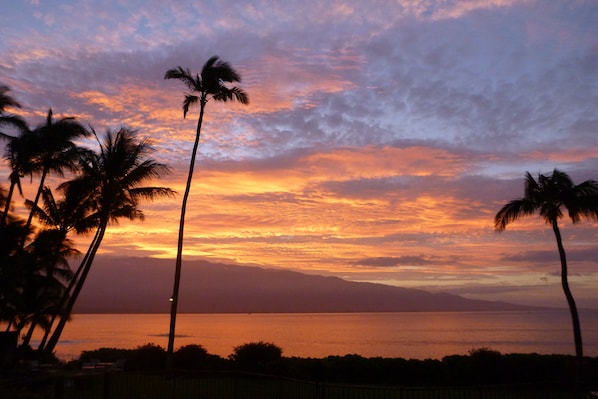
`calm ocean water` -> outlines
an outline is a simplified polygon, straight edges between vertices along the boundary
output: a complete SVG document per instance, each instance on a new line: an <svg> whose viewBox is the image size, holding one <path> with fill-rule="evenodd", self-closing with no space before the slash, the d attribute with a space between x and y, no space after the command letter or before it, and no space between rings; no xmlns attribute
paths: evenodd
<svg viewBox="0 0 598 399"><path fill-rule="evenodd" d="M470 349L486 347L506 353L574 354L573 339L569 313L565 310L522 312L451 312L304 314L180 314L177 319L177 335L175 347L191 344L201 344L211 353L226 357L239 345L250 342L262 341L274 343L282 348L284 356L314 357L319 358L331 355L357 354L367 357L397 357L419 359L441 359L444 355L467 354ZM169 323L169 314L76 314L67 326L56 349L57 356L62 359L76 359L82 351L103 347L134 348L149 342L166 348ZM589 356L598 356L598 311L580 311L585 354Z"/></svg>

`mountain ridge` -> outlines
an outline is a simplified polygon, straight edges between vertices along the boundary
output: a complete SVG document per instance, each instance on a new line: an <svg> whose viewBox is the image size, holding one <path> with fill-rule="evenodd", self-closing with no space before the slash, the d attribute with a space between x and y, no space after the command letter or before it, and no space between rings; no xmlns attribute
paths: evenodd
<svg viewBox="0 0 598 399"><path fill-rule="evenodd" d="M502 302L475 300L448 293L432 293L419 289L398 287L368 282L353 282L332 276L313 275L289 270L215 263L202 260L185 260L183 266L178 309L178 313L300 313L375 312L478 311L527 310L533 307ZM169 313L175 261L168 259L98 256L74 309L74 313Z"/></svg>

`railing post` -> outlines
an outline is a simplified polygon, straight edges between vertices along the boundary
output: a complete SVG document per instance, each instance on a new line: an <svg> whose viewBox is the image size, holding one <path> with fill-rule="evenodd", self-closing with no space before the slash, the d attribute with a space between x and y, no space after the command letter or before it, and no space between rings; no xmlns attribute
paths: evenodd
<svg viewBox="0 0 598 399"><path fill-rule="evenodd" d="M110 371L107 371L103 373L104 378L103 379L103 399L110 399L110 387L111 383L110 379L111 379Z"/></svg>
<svg viewBox="0 0 598 399"><path fill-rule="evenodd" d="M65 378L67 377L61 376L60 376L55 380L54 385L54 395L55 399L62 399L64 398Z"/></svg>

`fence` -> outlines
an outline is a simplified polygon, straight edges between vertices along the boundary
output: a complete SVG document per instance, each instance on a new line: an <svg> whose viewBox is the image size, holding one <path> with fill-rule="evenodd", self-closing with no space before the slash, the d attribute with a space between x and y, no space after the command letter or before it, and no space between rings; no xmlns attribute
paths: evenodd
<svg viewBox="0 0 598 399"><path fill-rule="evenodd" d="M460 388L444 387L395 387L361 386L318 383L270 376L235 374L194 374L180 375L168 379L161 375L121 372L103 372L60 377L55 381L54 394L55 399L119 399L124 398L159 399L329 399L491 399L559 399L580 398L580 396L568 391L543 389L535 387L509 387L505 386L495 387Z"/></svg>

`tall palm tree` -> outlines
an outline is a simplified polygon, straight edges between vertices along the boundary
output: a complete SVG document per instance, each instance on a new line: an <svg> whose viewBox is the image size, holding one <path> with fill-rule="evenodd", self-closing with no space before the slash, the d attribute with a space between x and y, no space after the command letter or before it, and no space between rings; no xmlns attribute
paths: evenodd
<svg viewBox="0 0 598 399"><path fill-rule="evenodd" d="M54 228L39 231L32 242L25 249L31 260L31 268L23 288L24 307L22 311L26 317L22 317L25 324L29 323L29 329L23 340L23 346L28 346L34 330L40 324L44 329L49 328L49 322L53 316L57 314L59 310L58 305L68 282L72 275L68 260L78 253L72 241L66 238L65 234L60 229Z"/></svg>
<svg viewBox="0 0 598 399"><path fill-rule="evenodd" d="M51 354L59 339L85 281L109 224L115 223L121 218L144 220L144 215L139 206L140 201L173 196L174 192L166 187L141 186L147 181L163 176L169 172L169 167L148 157L153 148L147 140L137 141L135 131L126 128L122 128L115 133L109 130L100 145L99 153L88 156L82 167L82 174L74 179L59 186L64 190L75 190L81 193L88 193L89 198L93 199L92 214L87 217L97 221L96 233L76 273L77 279L71 290L66 289L68 297L59 322L43 350Z"/></svg>
<svg viewBox="0 0 598 399"><path fill-rule="evenodd" d="M177 253L173 293L171 297L171 312L168 347L167 352L167 372L172 372L173 365L174 343L182 259L185 216L187 202L190 190L205 108L210 99L221 102L237 101L243 104L249 104L249 99L245 91L235 86L229 88L225 84L242 81L240 75L229 63L221 61L218 56L213 56L205 63L200 74L193 75L189 69L184 69L180 66L169 70L165 73L164 79L177 79L183 82L191 92L185 95L183 102L183 115L185 119L190 106L199 103L200 108L194 144L192 151L185 191L182 202L177 245Z"/></svg>
<svg viewBox="0 0 598 399"><path fill-rule="evenodd" d="M567 174L555 168L551 175L545 175L539 174L537 182L527 171L525 182L524 196L509 202L501 208L495 217L495 227L497 231L504 231L507 225L523 217L537 213L550 225L555 235L561 264L561 284L568 304L572 319L576 355L581 363L583 356L583 348L579 316L575 302L568 283L568 273L566 256L559 227L557 222L563 215L563 207L566 211L574 224L584 219L598 220L598 181L588 180L576 185Z"/></svg>
<svg viewBox="0 0 598 399"><path fill-rule="evenodd" d="M11 90L6 86L0 84L0 127L7 126L20 134L16 136L10 134L4 131L0 131L0 138L9 141L5 149L5 157L9 162L11 169L11 173L9 177L11 182L8 193L5 198L4 207L4 211L0 218L0 224L5 224L15 186L17 186L22 196L22 190L20 184L20 178L27 169L29 164L26 154L27 153L24 141L29 130L25 121L21 117L5 112L10 107L17 108L21 108L20 103L7 93Z"/></svg>
<svg viewBox="0 0 598 399"><path fill-rule="evenodd" d="M90 133L86 130L84 126L71 117L66 117L56 121L53 120L53 110L49 109L45 124L38 127L33 132L37 150L37 157L35 165L40 175L39 186L32 204L37 205L45 184L45 179L49 173L54 173L60 176L64 176L65 169L73 171L77 169L78 162L80 158L80 149L73 141L79 138L88 136ZM30 212L26 224L28 227L30 225L33 217L33 212Z"/></svg>
<svg viewBox="0 0 598 399"><path fill-rule="evenodd" d="M29 130L22 130L20 135L14 136L0 133L0 137L8 141L5 147L4 156L11 168L11 172L9 176L10 184L4 205L4 209L0 219L0 224L4 224L7 218L15 187L17 188L21 196L23 196L21 182L21 178L27 175L31 176L36 169L35 163L35 159L37 155L37 145L33 135Z"/></svg>
<svg viewBox="0 0 598 399"><path fill-rule="evenodd" d="M51 277L58 272L67 271L60 276L65 284L72 281L72 276L67 259L80 252L74 251L70 240L66 236L73 230L78 234L87 232L96 227L95 218L89 214L91 204L86 196L77 195L73 192L64 192L62 198L56 200L50 188L45 186L41 196L43 206L34 205L32 201L26 202L36 217L48 229L40 231L34 242L34 247L41 255L38 262L43 268L45 274ZM28 345L34 330L38 324L45 321L45 314L41 314L32 320L27 333L23 341L23 345ZM54 312L47 323L43 323L47 332L60 312ZM60 309L64 303L59 296L53 309Z"/></svg>

